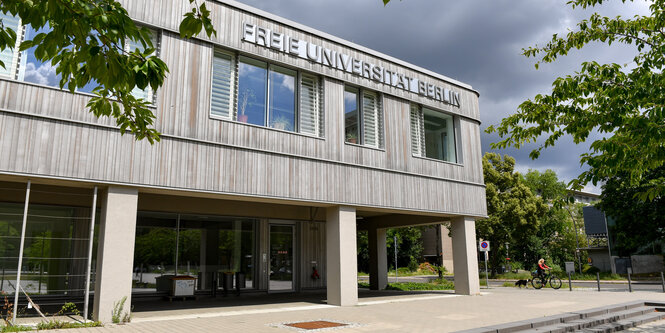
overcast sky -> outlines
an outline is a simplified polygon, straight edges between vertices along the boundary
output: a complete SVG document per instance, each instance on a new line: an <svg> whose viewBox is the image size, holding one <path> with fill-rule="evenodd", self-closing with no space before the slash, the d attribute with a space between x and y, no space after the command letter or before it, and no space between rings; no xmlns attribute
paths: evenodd
<svg viewBox="0 0 665 333"><path fill-rule="evenodd" d="M498 123L503 117L514 112L520 103L540 93L549 93L554 78L577 71L583 61L592 60L604 62L630 63L634 49L623 47L597 45L572 53L553 64L542 65L538 71L534 67L535 60L521 56L521 48L547 42L554 33L564 34L580 20L589 16L592 12L566 6L567 0L414 0L392 1L385 8L380 0L239 0L249 5L381 52L469 84L480 93L481 128ZM518 171L525 172L529 169L544 171L549 168L555 171L562 180L569 181L583 171L579 163L579 155L588 151L588 143L576 145L567 137L557 143L556 147L545 150L537 160L530 160L528 146L519 150L511 149L498 152L516 157ZM629 16L648 13L648 3L642 0L627 4L616 0L595 10L606 16ZM481 133L483 152L490 151L490 143L497 141L498 136ZM599 187L590 185L585 190L600 193Z"/></svg>

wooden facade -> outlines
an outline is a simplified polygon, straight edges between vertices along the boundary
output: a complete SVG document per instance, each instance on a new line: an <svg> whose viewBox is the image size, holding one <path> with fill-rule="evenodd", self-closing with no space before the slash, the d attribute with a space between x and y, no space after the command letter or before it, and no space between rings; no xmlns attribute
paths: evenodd
<svg viewBox="0 0 665 333"><path fill-rule="evenodd" d="M251 12L243 5L233 2L208 2L218 33L213 39L182 40L175 31L188 4L154 0L122 1L135 20L159 31L161 43L160 55L169 66L170 73L162 88L157 91L154 112L157 118L155 126L162 134L162 141L153 145L119 133L112 120L96 118L84 109L89 95L0 78L0 166L0 173L135 186L154 189L214 193L236 197L240 200L263 198L287 202L309 202L315 205L340 204L382 210L428 213L444 216L461 215L480 217L486 216L480 145L478 95L467 86L403 64L396 60L298 25L255 10ZM323 79L325 137L315 137L255 126L210 117L212 54L216 47L321 75ZM241 41L242 22L249 22L275 30L456 91L460 94L460 107L452 106L412 93ZM450 163L412 156L410 143L409 112L410 103L418 103L459 117L457 139L460 163ZM382 92L385 148L376 149L344 143L343 83L349 83Z"/></svg>

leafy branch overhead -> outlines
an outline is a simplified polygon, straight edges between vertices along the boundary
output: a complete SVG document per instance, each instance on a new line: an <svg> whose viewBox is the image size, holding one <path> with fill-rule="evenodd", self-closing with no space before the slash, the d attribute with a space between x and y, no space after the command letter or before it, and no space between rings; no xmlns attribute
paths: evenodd
<svg viewBox="0 0 665 333"><path fill-rule="evenodd" d="M594 141L591 145L590 151L580 156L580 163L588 165L590 169L582 173L570 184L579 190L585 183L602 181L617 174L627 172L632 183L638 183L645 173L665 164L665 76L662 72L665 61L665 1L654 1L650 6L650 15L625 19L621 17L609 18L596 13L578 23L575 30L562 37L556 35L544 46L536 46L522 50L525 56L539 58L536 68L543 63L550 63L574 49L580 49L593 42L632 45L636 51L631 64L602 64L592 61L582 63L579 72L555 79L550 94L540 94L520 105L516 113L503 119L499 125L488 127L487 133L497 132L503 140L492 144L492 148L521 147L542 137L544 141L529 153L531 158L538 158L542 150L555 144L558 139L568 134L578 143L586 141L592 133L600 133L601 138ZM644 199L652 199L665 193L665 179L653 179L639 196ZM605 0L573 0L568 3L573 7L590 8L608 1Z"/></svg>
<svg viewBox="0 0 665 333"><path fill-rule="evenodd" d="M25 40L20 45L21 52L35 46L34 54L37 60L52 63L56 68L56 73L62 78L59 83L60 88L66 88L72 92L91 83L97 84L93 91L94 96L86 105L96 117L113 117L122 133L129 132L138 140L147 139L151 144L159 140L159 133L153 127L155 117L149 107L152 102L135 97L131 92L136 88L157 90L163 83L168 71L167 65L157 55L148 29L137 27L121 4L112 0L87 1L83 0L51 0L45 1L1 0L0 12L19 17L24 25L30 25L35 31L46 31L37 34L32 40ZM197 35L204 29L208 37L216 33L210 20L210 11L206 9L205 2L198 7L194 0L189 0L194 8L184 16L180 29L181 35L190 38ZM0 50L13 49L16 44L17 32L0 23ZM128 40L143 46L130 52L124 46ZM0 66L7 66L0 62Z"/></svg>

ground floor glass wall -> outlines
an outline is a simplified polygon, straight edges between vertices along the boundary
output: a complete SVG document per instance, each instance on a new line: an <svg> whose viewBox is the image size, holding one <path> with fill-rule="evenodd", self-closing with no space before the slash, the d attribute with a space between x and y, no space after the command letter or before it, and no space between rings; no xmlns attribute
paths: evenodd
<svg viewBox="0 0 665 333"><path fill-rule="evenodd" d="M176 276L190 276L197 279L196 287L198 291L213 291L226 288L231 289L256 289L255 277L256 273L256 257L257 220L250 219L200 215L150 212L138 212L137 222L134 263L133 292L159 293L168 292L171 287L171 277Z"/></svg>
<svg viewBox="0 0 665 333"><path fill-rule="evenodd" d="M34 298L43 295L57 296L79 300L84 295L88 257L92 198L92 190L84 190L76 189L70 192L67 188L33 185L31 191L31 199L28 205L23 256L21 268L20 295L26 293ZM2 190L0 205L0 290L6 295L15 294L20 248L25 201L26 184L14 183L0 183ZM92 254L92 278L91 290L94 290L95 253ZM58 198L51 201L61 204L47 204L49 198ZM11 202L7 199L24 202ZM25 304L19 303L21 307Z"/></svg>

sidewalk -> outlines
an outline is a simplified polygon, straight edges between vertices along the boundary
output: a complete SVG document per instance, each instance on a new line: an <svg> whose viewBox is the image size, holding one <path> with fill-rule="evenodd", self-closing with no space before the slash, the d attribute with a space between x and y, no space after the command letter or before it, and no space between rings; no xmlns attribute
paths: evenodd
<svg viewBox="0 0 665 333"><path fill-rule="evenodd" d="M489 289L480 296L458 296L448 292L394 293L387 291L378 293L361 290L362 297L358 306L350 307L336 307L310 301L240 306L227 306L223 308L201 308L193 310L178 310L136 313L132 323L124 325L108 325L102 328L80 329L74 332L193 332L297 332L295 328L286 328L277 324L307 321L325 320L350 324L339 332L449 332L535 318L631 301L644 300L665 302L665 293L650 292L618 293L613 292L548 290L530 290L510 288Z"/></svg>

